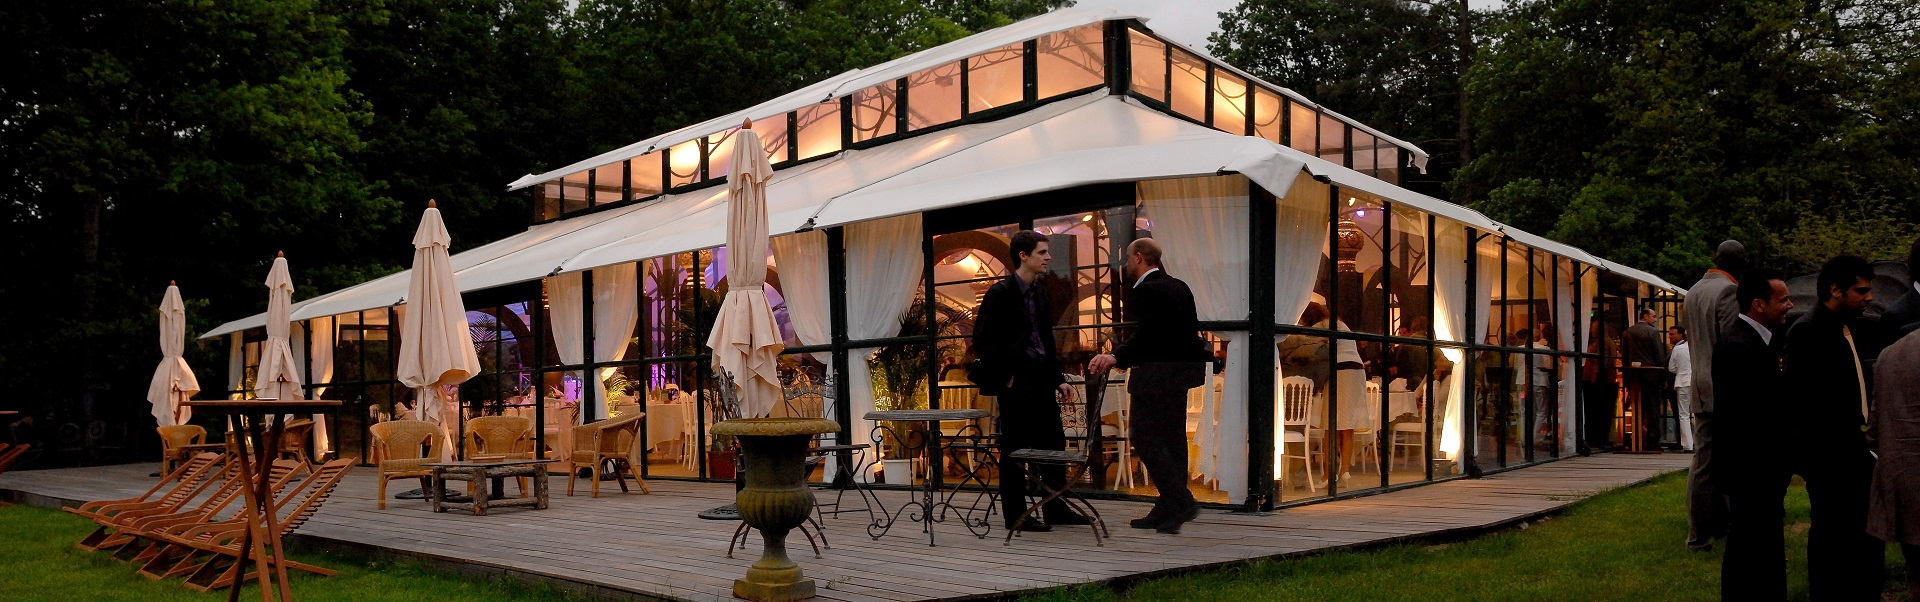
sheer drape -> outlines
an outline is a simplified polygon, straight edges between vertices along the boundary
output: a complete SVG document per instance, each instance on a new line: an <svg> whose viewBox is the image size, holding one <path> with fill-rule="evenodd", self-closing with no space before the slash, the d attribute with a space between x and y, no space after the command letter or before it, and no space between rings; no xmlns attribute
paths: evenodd
<svg viewBox="0 0 1920 602"><path fill-rule="evenodd" d="M829 283L826 237L823 230L809 231L776 237L771 240L771 248L780 277L780 292L787 308L788 319L801 346L823 345L831 342L831 293ZM822 417L838 421L837 404L830 398L822 404ZM809 353L817 362L831 366L831 351L819 351ZM824 473L830 480L836 471L837 455L828 455ZM823 445L836 445L838 433L830 433L823 438ZM846 386L845 379L838 379L838 386Z"/></svg>
<svg viewBox="0 0 1920 602"><path fill-rule="evenodd" d="M1153 225L1153 235L1164 251L1163 262L1169 274L1184 280L1193 291L1200 320L1245 320L1249 311L1249 184L1244 177L1238 175L1146 181L1137 183L1137 194ZM1208 395L1195 439L1201 453L1197 462L1200 475L1230 495L1230 501L1237 504L1246 493L1248 408L1245 369L1249 357L1246 332L1217 332L1227 345L1226 381L1219 401Z"/></svg>
<svg viewBox="0 0 1920 602"><path fill-rule="evenodd" d="M1554 347L1558 350L1573 350L1574 309L1578 300L1573 298L1571 283L1570 263L1564 263L1557 257L1552 259L1553 273L1552 279L1558 301L1555 309L1556 317L1555 324L1558 342ZM1559 419L1557 433L1562 456L1574 452L1574 440L1572 436L1574 422L1575 389L1577 385L1577 371L1572 369L1573 363L1556 358L1558 367Z"/></svg>
<svg viewBox="0 0 1920 602"><path fill-rule="evenodd" d="M1597 270L1588 270L1581 278L1581 298L1578 302L1579 311L1575 320L1579 329L1581 341L1590 343L1595 335L1592 331L1592 324L1594 313L1594 299L1598 293L1598 281ZM1597 403L1612 403L1612 400L1585 399L1584 403L1589 405ZM1582 361L1597 362L1602 360L1595 358L1590 358ZM1584 352L1588 349L1584 345L1575 351ZM1577 374L1580 370L1572 370ZM1569 422L1569 428L1574 423Z"/></svg>
<svg viewBox="0 0 1920 602"><path fill-rule="evenodd" d="M617 361L623 359L637 323L639 305L636 264L627 263L593 269L594 311L594 357L597 362ZM617 368L607 367L599 370L597 376L601 385L592 397L593 417L598 419L608 418L608 399L604 382L615 374Z"/></svg>
<svg viewBox="0 0 1920 602"><path fill-rule="evenodd" d="M1467 250L1468 246L1464 224L1440 218L1436 225L1436 256L1433 262L1435 285L1434 333L1437 340L1471 342L1473 338L1465 327ZM1464 350L1456 348L1439 348L1440 353L1455 366L1445 383L1437 387L1435 405L1442 428L1437 447L1454 465L1453 471L1457 473L1464 468L1461 456L1464 421L1464 384L1468 377Z"/></svg>
<svg viewBox="0 0 1920 602"><path fill-rule="evenodd" d="M584 332L583 318L584 314L582 278L579 272L565 273L545 279L549 303L549 329L562 365L574 365L584 362L583 338ZM570 433L570 429L560 429L563 436ZM585 413L577 413L583 418Z"/></svg>
<svg viewBox="0 0 1920 602"><path fill-rule="evenodd" d="M232 399L243 399L245 394L241 392L241 386L244 378L245 358L243 332L234 332L229 335L229 348L227 376L227 389Z"/></svg>
<svg viewBox="0 0 1920 602"><path fill-rule="evenodd" d="M922 222L919 213L846 225L847 296L848 336L854 341L892 337L900 332L902 315L912 303L923 273ZM852 404L853 444L872 444L873 423L862 418L874 409L874 392L868 359L875 349L853 351L844 386L848 387ZM863 480L871 477L863 471L855 476Z"/></svg>
<svg viewBox="0 0 1920 602"><path fill-rule="evenodd" d="M1323 265L1323 249L1326 244L1328 230L1330 186L1307 177L1296 177L1286 195L1278 199L1277 224L1277 244L1275 252L1275 322L1279 324L1297 324L1303 312L1312 299L1314 286ZM1276 475L1284 475L1284 419L1284 397L1277 389L1274 398L1274 469ZM1276 375L1274 381L1277 388L1287 375L1278 359L1278 345L1265 351L1275 354Z"/></svg>
<svg viewBox="0 0 1920 602"><path fill-rule="evenodd" d="M311 382L314 386L312 399L324 399L323 394L329 388L323 385L331 382L333 374L333 360L335 340L335 317L327 317L308 320L308 337L311 360ZM313 430L315 449L323 453L331 451L326 418L325 414L316 414L311 417L315 423Z"/></svg>

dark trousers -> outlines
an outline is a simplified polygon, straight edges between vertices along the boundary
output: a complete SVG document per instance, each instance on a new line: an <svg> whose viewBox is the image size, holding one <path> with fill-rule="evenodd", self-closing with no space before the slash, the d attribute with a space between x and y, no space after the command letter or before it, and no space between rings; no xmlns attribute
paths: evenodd
<svg viewBox="0 0 1920 602"><path fill-rule="evenodd" d="M1808 537L1809 592L1815 600L1879 600L1886 544L1865 532L1874 460L1857 432L1844 443L1820 446L1817 450L1787 456L1794 459L1794 472L1805 480L1811 508L1811 526Z"/></svg>
<svg viewBox="0 0 1920 602"><path fill-rule="evenodd" d="M1688 528L1687 545L1691 548L1710 546L1714 538L1726 536L1727 512L1727 502L1714 472L1714 427L1713 412L1693 414L1693 424L1695 449L1690 468L1687 493L1688 505Z"/></svg>
<svg viewBox="0 0 1920 602"><path fill-rule="evenodd" d="M1611 449L1614 444L1612 437L1613 422L1617 399L1617 390L1611 382L1601 383L1582 383L1583 390L1582 401L1584 411L1583 424L1585 431L1584 441L1590 450L1598 451Z"/></svg>
<svg viewBox="0 0 1920 602"><path fill-rule="evenodd" d="M1727 489L1729 520L1722 571L1722 600L1763 602L1787 599L1784 533L1784 496L1791 476L1787 471L1768 468L1761 475L1759 470L1739 476ZM1763 459L1758 462L1772 462L1772 459Z"/></svg>
<svg viewBox="0 0 1920 602"><path fill-rule="evenodd" d="M1181 515L1197 504L1188 486L1188 448L1185 436L1185 390L1145 389L1131 391L1130 414L1131 444L1158 493L1156 503L1150 512L1151 516Z"/></svg>
<svg viewBox="0 0 1920 602"><path fill-rule="evenodd" d="M1011 452L1022 449L1063 450L1065 446L1065 435L1054 387L1026 387L1017 382L1014 388L999 397L1001 411L998 441L1000 450L999 488L1004 519L1009 526L1027 509L1027 476L1024 465L1010 459ZM1038 476L1051 488L1058 489L1065 486L1064 465L1039 465ZM1072 514L1063 501L1057 499L1043 510L1047 519Z"/></svg>

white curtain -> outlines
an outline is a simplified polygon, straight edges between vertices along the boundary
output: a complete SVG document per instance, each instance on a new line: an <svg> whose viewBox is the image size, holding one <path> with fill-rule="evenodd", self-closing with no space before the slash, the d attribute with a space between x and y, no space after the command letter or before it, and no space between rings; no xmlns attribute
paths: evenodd
<svg viewBox="0 0 1920 602"><path fill-rule="evenodd" d="M1598 273L1596 269L1589 269L1581 278L1581 297L1578 302L1579 312L1576 318L1577 326L1580 330L1582 341L1591 342L1597 334L1592 331L1592 318L1594 310L1594 300L1598 293ZM1585 399L1584 404L1612 403L1612 400L1605 400ZM1579 351L1583 353L1587 349L1583 346ZM1597 359L1590 359L1584 361L1601 361Z"/></svg>
<svg viewBox="0 0 1920 602"><path fill-rule="evenodd" d="M244 399L244 393L240 391L244 376L245 362L245 349L242 331L229 334L230 348L227 373L227 387L230 399Z"/></svg>
<svg viewBox="0 0 1920 602"><path fill-rule="evenodd" d="M617 361L623 359L638 320L639 303L636 264L627 263L593 269L594 311L594 357L597 362ZM608 398L604 382L615 374L616 368L608 367L599 369L598 379L601 384L593 394L593 416L597 419L608 418Z"/></svg>
<svg viewBox="0 0 1920 602"><path fill-rule="evenodd" d="M1438 340L1474 342L1470 329L1465 328L1467 247L1466 230L1464 224L1446 219L1438 219L1436 227L1436 256L1433 260L1435 285L1435 308L1434 333ZM1460 472L1464 422L1464 383L1469 378L1463 349L1441 348L1440 353L1453 364L1453 372L1438 390L1435 405L1438 409L1442 427L1438 448L1454 465L1454 473Z"/></svg>
<svg viewBox="0 0 1920 602"><path fill-rule="evenodd" d="M1194 292L1199 320L1241 320L1249 316L1249 275L1250 243L1248 181L1240 175L1144 181L1137 184L1137 196L1153 224L1153 236L1164 250L1163 261L1169 274L1184 280ZM1230 503L1241 503L1247 488L1248 398L1245 373L1248 360L1248 335L1244 332L1218 332L1227 345L1226 383L1218 402L1208 395L1195 441L1201 452L1197 463L1201 477L1229 493Z"/></svg>
<svg viewBox="0 0 1920 602"><path fill-rule="evenodd" d="M800 345L823 345L831 342L831 299L828 270L826 236L822 229L774 237L771 241L771 248L780 277L780 292L787 308L788 318ZM837 404L830 398L822 404L823 418L838 421ZM836 472L837 455L828 455L824 471L829 478ZM822 351L809 354L816 360L831 367L831 352ZM837 440L837 432L823 436L823 445L833 445ZM837 386L847 386L843 379Z"/></svg>
<svg viewBox="0 0 1920 602"><path fill-rule="evenodd" d="M580 273L574 271L545 279L549 306L548 314L550 331L558 353L560 364L573 365L584 361L583 341L584 329L583 287ZM560 429L563 435L570 433L570 429ZM584 418L585 412L578 414Z"/></svg>
<svg viewBox="0 0 1920 602"><path fill-rule="evenodd" d="M846 225L847 298L848 334L852 341L892 337L900 332L902 315L911 304L923 274L922 223L919 213ZM849 362L849 373L842 386L850 387L853 444L871 444L873 423L862 418L874 409L874 393L867 358L874 350L854 350ZM862 470L855 477L864 480L872 477Z"/></svg>
<svg viewBox="0 0 1920 602"><path fill-rule="evenodd" d="M1296 324L1313 297L1314 287L1324 264L1323 259L1328 237L1330 186L1307 177L1296 177L1287 194L1280 198L1277 214L1277 244L1275 252L1275 322L1281 324ZM1284 396L1277 392L1274 397L1274 475L1285 475L1284 450ZM1275 355L1276 388L1287 375L1278 360L1278 345L1269 351Z"/></svg>
<svg viewBox="0 0 1920 602"><path fill-rule="evenodd" d="M1573 296L1571 284L1572 277L1571 270L1572 264L1556 257L1551 260L1554 267L1553 280L1559 301L1555 309L1558 343L1555 347L1559 350L1572 350L1575 315L1576 300ZM1575 388L1577 384L1577 373L1571 361L1562 362L1556 358L1559 363L1559 430L1561 455L1574 453L1574 439L1573 434L1574 422Z"/></svg>
<svg viewBox="0 0 1920 602"><path fill-rule="evenodd" d="M327 388L323 384L330 383L333 375L333 362L336 318L331 317L313 319L308 321L308 339L311 352L311 382L315 387L311 396L314 399L324 399L323 395ZM323 454L332 451L325 414L314 414L314 448Z"/></svg>

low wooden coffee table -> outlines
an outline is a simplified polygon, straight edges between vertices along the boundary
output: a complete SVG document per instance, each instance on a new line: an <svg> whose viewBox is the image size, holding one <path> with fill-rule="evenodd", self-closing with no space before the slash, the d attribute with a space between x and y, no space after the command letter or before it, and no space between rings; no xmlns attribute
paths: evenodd
<svg viewBox="0 0 1920 602"><path fill-rule="evenodd" d="M534 459L429 463L423 465L431 468L431 506L434 512L444 512L450 509L470 509L475 516L485 516L490 507L531 507L537 509L548 509L548 480L545 466L550 461ZM533 496L528 498L504 499L504 480L508 477L529 477L533 479ZM467 481L476 485L476 493L469 502L456 503L446 501L446 484L448 480Z"/></svg>

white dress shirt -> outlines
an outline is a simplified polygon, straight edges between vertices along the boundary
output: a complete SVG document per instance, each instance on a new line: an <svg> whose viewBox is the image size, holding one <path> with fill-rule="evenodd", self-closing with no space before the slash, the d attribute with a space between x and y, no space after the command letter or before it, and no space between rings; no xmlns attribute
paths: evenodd
<svg viewBox="0 0 1920 602"><path fill-rule="evenodd" d="M1690 348L1688 342L1684 340L1672 347L1668 369L1675 377L1675 388L1691 388L1692 372L1689 352Z"/></svg>

